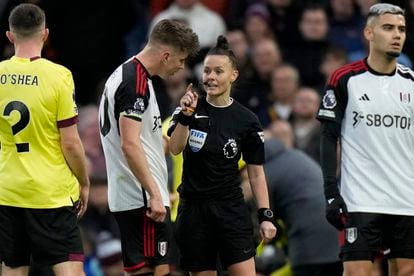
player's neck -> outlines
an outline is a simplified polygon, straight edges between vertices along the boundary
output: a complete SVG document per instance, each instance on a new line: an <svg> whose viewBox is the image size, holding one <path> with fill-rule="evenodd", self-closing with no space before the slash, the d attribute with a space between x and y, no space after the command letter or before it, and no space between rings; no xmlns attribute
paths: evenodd
<svg viewBox="0 0 414 276"><path fill-rule="evenodd" d="M396 67L396 62L397 64L396 58L394 58L388 57L382 54L383 55L374 54L370 54L368 57L367 62L370 67L375 71L382 74L390 74L394 72Z"/></svg>
<svg viewBox="0 0 414 276"><path fill-rule="evenodd" d="M21 43L15 44L15 56L22 58L29 58L41 56L41 53L42 47L32 42L23 42Z"/></svg>
<svg viewBox="0 0 414 276"><path fill-rule="evenodd" d="M207 96L206 100L207 100L208 103L216 107L226 107L232 104L233 100L233 98L229 97L220 97L222 96L215 97Z"/></svg>
<svg viewBox="0 0 414 276"><path fill-rule="evenodd" d="M141 63L145 68L150 75L151 76L155 75L159 75L161 72L159 63L156 63L160 60L159 55L157 52L156 54L147 47L146 47L135 56Z"/></svg>

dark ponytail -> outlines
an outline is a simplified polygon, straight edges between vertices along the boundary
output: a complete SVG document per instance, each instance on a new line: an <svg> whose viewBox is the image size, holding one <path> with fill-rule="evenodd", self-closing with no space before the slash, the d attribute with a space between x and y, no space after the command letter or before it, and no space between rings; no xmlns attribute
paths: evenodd
<svg viewBox="0 0 414 276"><path fill-rule="evenodd" d="M210 49L207 55L224 55L228 57L234 68L237 68L237 61L235 56L233 52L229 47L229 46L228 42L225 36L221 35L219 37L218 35L216 46Z"/></svg>

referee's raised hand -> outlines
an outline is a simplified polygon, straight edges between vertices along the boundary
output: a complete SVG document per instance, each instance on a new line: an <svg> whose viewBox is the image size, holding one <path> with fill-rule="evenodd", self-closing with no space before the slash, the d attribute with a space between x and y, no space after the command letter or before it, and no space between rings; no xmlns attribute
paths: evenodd
<svg viewBox="0 0 414 276"><path fill-rule="evenodd" d="M191 83L186 87L186 92L180 100L180 106L182 109L183 114L187 116L191 116L194 112L196 108L198 100L199 97L197 93L193 88L193 84Z"/></svg>

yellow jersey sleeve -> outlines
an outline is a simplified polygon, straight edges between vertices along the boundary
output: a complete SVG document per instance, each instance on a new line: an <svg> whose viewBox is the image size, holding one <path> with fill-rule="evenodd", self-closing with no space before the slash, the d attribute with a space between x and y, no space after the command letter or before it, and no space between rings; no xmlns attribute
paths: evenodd
<svg viewBox="0 0 414 276"><path fill-rule="evenodd" d="M78 111L75 100L75 89L72 75L70 71L66 71L68 72L64 72L60 90L59 91L58 98L57 121L61 121L69 119L78 116Z"/></svg>

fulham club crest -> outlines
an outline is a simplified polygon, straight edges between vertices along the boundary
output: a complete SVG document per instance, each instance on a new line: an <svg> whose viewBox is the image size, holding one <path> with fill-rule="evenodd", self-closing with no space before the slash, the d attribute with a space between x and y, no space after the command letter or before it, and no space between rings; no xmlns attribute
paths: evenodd
<svg viewBox="0 0 414 276"><path fill-rule="evenodd" d="M357 237L357 228L355 227L349 227L351 228L346 228L345 231L345 236L346 240L348 243L352 243L356 241Z"/></svg>
<svg viewBox="0 0 414 276"><path fill-rule="evenodd" d="M404 103L410 103L411 100L410 93L406 93L400 92L400 101Z"/></svg>
<svg viewBox="0 0 414 276"><path fill-rule="evenodd" d="M164 241L163 242L159 242L158 245L158 252L161 256L165 256L167 254L168 250L168 242Z"/></svg>

